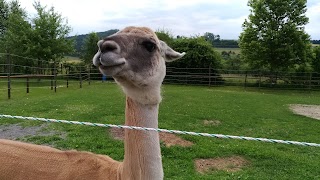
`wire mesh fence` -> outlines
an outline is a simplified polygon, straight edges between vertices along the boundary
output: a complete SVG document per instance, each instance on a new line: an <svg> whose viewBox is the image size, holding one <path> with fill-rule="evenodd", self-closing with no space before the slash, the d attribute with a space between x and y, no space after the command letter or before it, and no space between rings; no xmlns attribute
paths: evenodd
<svg viewBox="0 0 320 180"><path fill-rule="evenodd" d="M320 90L320 73L314 72L272 72L257 70L235 70L215 69L210 67L206 68L183 68L167 67L167 74L164 82L171 84L201 85L210 86L236 86L249 87L266 88L281 89L316 90Z"/></svg>
<svg viewBox="0 0 320 180"><path fill-rule="evenodd" d="M0 53L0 91L7 91L9 99L11 96L11 90L18 89L25 89L28 94L31 88L45 88L57 91L57 87L64 87L68 88L71 85L75 85L81 88L85 83L90 85L92 81L113 81L112 77L103 76L96 67L81 65L81 63L56 62L30 58L4 53ZM233 70L215 69L211 67L205 68L187 68L167 67L167 74L164 83L169 84L213 86L234 86L263 88L286 89L313 90L320 90L320 72L270 72L258 70L253 70L249 71L245 70Z"/></svg>

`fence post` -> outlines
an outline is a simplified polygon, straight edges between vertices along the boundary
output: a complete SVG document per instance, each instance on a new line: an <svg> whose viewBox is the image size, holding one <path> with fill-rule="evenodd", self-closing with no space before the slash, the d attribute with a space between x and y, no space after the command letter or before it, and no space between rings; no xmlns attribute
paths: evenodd
<svg viewBox="0 0 320 180"><path fill-rule="evenodd" d="M211 87L211 63L209 66L209 87Z"/></svg>
<svg viewBox="0 0 320 180"><path fill-rule="evenodd" d="M80 77L80 88L82 88L82 70L80 65L79 79Z"/></svg>
<svg viewBox="0 0 320 180"><path fill-rule="evenodd" d="M52 66L51 69L51 77L50 75L51 79L50 77L51 81L51 90L53 90L53 80L54 70Z"/></svg>
<svg viewBox="0 0 320 180"><path fill-rule="evenodd" d="M187 86L188 82L188 71L187 73L188 69L187 67L185 70L186 71L185 74L185 83Z"/></svg>
<svg viewBox="0 0 320 180"><path fill-rule="evenodd" d="M246 70L245 78L245 82L244 86L246 89L247 85L247 76L248 72Z"/></svg>
<svg viewBox="0 0 320 180"><path fill-rule="evenodd" d="M65 71L67 72L68 71L67 76L67 89L69 86L69 77L71 69L71 66L70 66L67 68L69 69Z"/></svg>
<svg viewBox="0 0 320 180"><path fill-rule="evenodd" d="M29 93L29 76L27 76L26 83L27 88L26 86L26 92Z"/></svg>
<svg viewBox="0 0 320 180"><path fill-rule="evenodd" d="M89 69L88 78L88 84L90 85L91 84L91 80L90 76L91 72L91 65L89 65Z"/></svg>
<svg viewBox="0 0 320 180"><path fill-rule="evenodd" d="M57 89L57 71L56 62L54 59L54 90L56 93Z"/></svg>
<svg viewBox="0 0 320 180"><path fill-rule="evenodd" d="M312 90L312 74L314 73L310 72L309 75L309 89Z"/></svg>
<svg viewBox="0 0 320 180"><path fill-rule="evenodd" d="M261 87L262 74L260 70L259 71L259 90Z"/></svg>
<svg viewBox="0 0 320 180"><path fill-rule="evenodd" d="M11 62L10 55L7 51L7 73L8 87L8 99L12 98L11 97Z"/></svg>

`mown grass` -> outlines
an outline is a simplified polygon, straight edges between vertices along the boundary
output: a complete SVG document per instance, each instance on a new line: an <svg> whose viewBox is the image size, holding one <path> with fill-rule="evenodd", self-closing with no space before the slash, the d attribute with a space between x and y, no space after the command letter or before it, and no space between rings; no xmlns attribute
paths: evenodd
<svg viewBox="0 0 320 180"><path fill-rule="evenodd" d="M81 61L82 60L78 57L70 56L66 56L61 60L64 61L65 61L69 63L80 63Z"/></svg>
<svg viewBox="0 0 320 180"><path fill-rule="evenodd" d="M237 54L240 54L240 48L215 48L215 50L216 50L220 53L224 51L227 52L231 52L229 51L234 52Z"/></svg>
<svg viewBox="0 0 320 180"><path fill-rule="evenodd" d="M255 90L244 91L243 89L218 87L218 88L164 85L163 90L163 101L160 106L159 124L160 128L175 129L190 131L226 134L301 141L320 143L320 121L294 114L288 109L289 104L320 104L320 92L314 92ZM189 136L180 136L185 139L194 142L193 146L185 148L176 146L168 148L161 144L165 175L165 179L320 179L320 148L242 141ZM43 117L51 118L104 123L123 124L124 120L124 114L125 98L119 87L114 84L96 82L89 86L85 85L81 90L78 86L58 88L56 94L48 88L44 89L37 88L31 89L29 94L26 94L24 89L12 90L12 99L7 100L5 91L0 91L0 114ZM37 143L53 144L59 149L73 149L89 151L102 154L106 154L117 160L123 160L123 142L112 139L105 128L92 127L61 124L51 124L49 128L65 132L68 136L64 139L58 136L40 137L29 137L28 140ZM195 171L194 159L204 158L229 157L234 155L241 156L250 162L238 172L215 171L207 174L201 174ZM217 120L222 123L218 126L207 126L203 125L203 120ZM0 119L0 124L17 123L30 123L17 120L5 119Z"/></svg>

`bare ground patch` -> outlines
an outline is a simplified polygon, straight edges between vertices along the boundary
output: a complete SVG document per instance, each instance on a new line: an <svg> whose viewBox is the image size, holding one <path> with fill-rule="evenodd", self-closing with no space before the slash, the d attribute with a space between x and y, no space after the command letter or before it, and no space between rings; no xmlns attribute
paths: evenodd
<svg viewBox="0 0 320 180"><path fill-rule="evenodd" d="M308 105L296 104L292 104L291 106L290 104L290 109L296 114L302 115L305 116L319 120L320 120L320 105Z"/></svg>
<svg viewBox="0 0 320 180"><path fill-rule="evenodd" d="M221 158L203 159L199 159L195 160L195 167L198 172L204 174L204 173L208 173L212 171L219 170L230 172L235 172L239 171L245 166L249 164L249 162L245 159L243 157L237 156L230 156L232 157Z"/></svg>
<svg viewBox="0 0 320 180"><path fill-rule="evenodd" d="M57 134L61 136L61 138L65 138L66 135L63 133L51 130L50 131L46 130L45 130L48 126L48 124L43 124L39 126L32 126L24 127L18 124L11 124L9 125L0 125L0 139L5 139L14 140L21 139L27 136L52 136Z"/></svg>
<svg viewBox="0 0 320 180"><path fill-rule="evenodd" d="M185 140L180 137L173 134L165 133L159 133L160 139L166 146L167 147L176 146L188 147L193 145L193 143L189 141ZM124 129L114 128L110 128L109 132L114 139L120 140L124 140Z"/></svg>
<svg viewBox="0 0 320 180"><path fill-rule="evenodd" d="M219 126L221 123L221 121L217 120L204 120L203 123L204 125L209 126Z"/></svg>

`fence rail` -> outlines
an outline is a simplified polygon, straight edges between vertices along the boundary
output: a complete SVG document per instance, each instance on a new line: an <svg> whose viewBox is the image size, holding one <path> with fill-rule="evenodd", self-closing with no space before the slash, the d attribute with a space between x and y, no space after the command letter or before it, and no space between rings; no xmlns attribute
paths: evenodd
<svg viewBox="0 0 320 180"><path fill-rule="evenodd" d="M56 92L58 86L64 85L68 88L71 82L78 85L81 89L85 82L91 83L91 81L114 81L111 77L105 78L95 67L89 66L81 66L76 64L64 63L56 63L52 61L48 61L29 58L24 57L11 54L0 53L0 90L7 90L9 100L11 96L11 90L21 88L24 86L28 94L32 85L38 88L41 87L48 87ZM185 68L167 67L167 74L164 83L169 84L199 85L206 86L240 86L245 88L249 87L283 89L316 90L320 90L320 72L269 72L257 70L246 71L244 70L235 70L215 69L211 67L205 68ZM20 83L26 84L25 85L15 86Z"/></svg>

